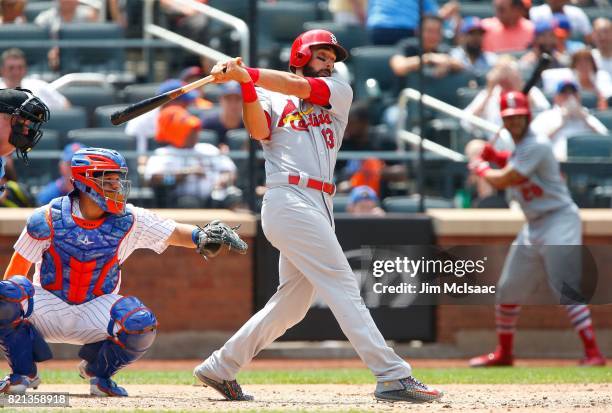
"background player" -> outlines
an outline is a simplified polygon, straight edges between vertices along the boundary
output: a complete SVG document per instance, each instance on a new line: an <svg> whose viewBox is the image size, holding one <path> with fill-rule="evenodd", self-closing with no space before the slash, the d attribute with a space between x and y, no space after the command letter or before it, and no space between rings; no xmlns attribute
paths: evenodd
<svg viewBox="0 0 612 413"><path fill-rule="evenodd" d="M83 378L90 378L90 393L99 396L127 396L127 392L111 380L111 376L123 367L140 358L152 344L156 335L157 323L154 313L135 297L118 295L121 281L121 265L135 249L148 248L160 254L170 245L196 249L206 257L216 255L223 244L246 253L247 245L226 225L215 221L202 228L161 218L149 211L126 204L129 188L125 158L115 151L99 148L86 148L75 152L71 162L74 190L69 195L57 198L34 212L14 247L15 252L0 284L0 345L13 372L0 383L0 392L22 393L40 383L35 363L52 358L46 341L82 345L79 355L82 359L79 370ZM25 276L34 262L36 266L33 284Z"/></svg>
<svg viewBox="0 0 612 413"><path fill-rule="evenodd" d="M513 199L519 203L528 221L514 241L504 266L497 290L496 323L498 345L495 352L471 359L469 364L474 367L513 365L513 337L520 310L519 304L534 291L543 280L547 279L555 291L562 293L564 286L570 286L579 291L575 283L580 281L581 269L580 247L559 247L564 246L580 246L582 242L581 223L577 207L572 200L561 174L559 164L554 156L550 140L544 136L536 136L530 128L531 114L528 101L523 93L513 91L501 95L500 105L504 126L510 133L515 144L514 153L496 151L490 144L486 145L480 158L470 163L470 169L498 189L507 189ZM577 300L566 307L574 328L579 334L584 345L585 355L580 364L589 366L604 365L605 361L596 344L589 308ZM488 161L496 163L501 169L491 169ZM566 296L561 298L572 303L571 297Z"/></svg>
<svg viewBox="0 0 612 413"><path fill-rule="evenodd" d="M36 144L42 136L41 125L49 120L49 110L45 104L28 90L24 89L0 89L0 178L4 176L4 162L2 157L10 155L16 150L19 156L27 162L27 154ZM4 187L0 187L1 193Z"/></svg>
<svg viewBox="0 0 612 413"><path fill-rule="evenodd" d="M352 99L352 91L349 85L332 77L335 62L345 60L348 54L338 43L334 35L326 30L312 30L299 35L292 45L290 60L290 73L272 70L245 68L239 58L217 64L212 72L218 82L235 80L241 83L243 100L243 120L251 136L262 143L265 160L267 191L263 200L262 223L265 236L280 252L279 270L280 284L276 293L263 308L248 321L228 342L194 370L195 376L230 400L252 400L251 396L244 394L235 379L239 370L259 352L305 316L316 292L329 306L341 328L360 356L377 378L376 398L393 401L429 401L439 399L443 392L429 388L411 377L411 367L393 352L379 332L361 298L358 284L334 232L332 202L335 186L331 182ZM261 87L256 93L254 83Z"/></svg>

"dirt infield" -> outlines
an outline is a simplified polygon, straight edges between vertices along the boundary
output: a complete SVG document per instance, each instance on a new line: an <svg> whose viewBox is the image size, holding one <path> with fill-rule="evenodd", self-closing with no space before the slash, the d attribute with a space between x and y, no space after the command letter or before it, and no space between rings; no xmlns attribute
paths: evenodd
<svg viewBox="0 0 612 413"><path fill-rule="evenodd" d="M262 411L372 411L391 412L399 411L422 412L504 412L513 411L548 412L612 412L612 384L563 385L441 385L446 394L442 402L421 405L393 404L376 402L372 396L373 386L367 385L251 385L244 389L257 397L255 402L225 402L212 389L194 386L127 385L131 398L109 399L89 397L87 385L42 385L40 391L68 391L71 395L71 408L116 411L137 409L150 410L166 409L171 410L237 411L251 410Z"/></svg>

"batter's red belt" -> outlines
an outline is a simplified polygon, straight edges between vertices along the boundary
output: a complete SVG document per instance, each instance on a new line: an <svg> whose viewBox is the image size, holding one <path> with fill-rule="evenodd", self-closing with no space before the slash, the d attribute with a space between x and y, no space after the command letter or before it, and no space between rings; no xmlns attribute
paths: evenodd
<svg viewBox="0 0 612 413"><path fill-rule="evenodd" d="M334 195L336 189L335 184L326 182L311 178L308 178L305 186L309 188L324 192L330 195ZM288 183L294 185L299 185L300 179L300 175L289 175L288 179Z"/></svg>
<svg viewBox="0 0 612 413"><path fill-rule="evenodd" d="M270 187L289 184L312 189L326 193L332 196L335 194L336 190L335 184L323 181L323 180L311 177L303 173L298 174L296 173L290 173L282 172L273 174L267 177L267 186Z"/></svg>

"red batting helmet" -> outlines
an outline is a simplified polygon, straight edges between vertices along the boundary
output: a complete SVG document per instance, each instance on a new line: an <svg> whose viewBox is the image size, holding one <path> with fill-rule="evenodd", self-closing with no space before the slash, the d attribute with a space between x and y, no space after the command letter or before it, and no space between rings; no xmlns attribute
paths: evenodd
<svg viewBox="0 0 612 413"><path fill-rule="evenodd" d="M510 116L521 115L526 115L531 118L531 113L527 96L521 92L517 91L509 91L503 93L500 97L500 113L502 118Z"/></svg>
<svg viewBox="0 0 612 413"><path fill-rule="evenodd" d="M309 62L312 56L311 47L319 45L327 45L333 48L336 54L336 62L340 62L344 60L348 57L348 53L344 48L340 46L334 34L326 30L318 29L307 31L299 35L294 41L292 45L289 63L289 67L292 72L295 72L296 68L303 67Z"/></svg>

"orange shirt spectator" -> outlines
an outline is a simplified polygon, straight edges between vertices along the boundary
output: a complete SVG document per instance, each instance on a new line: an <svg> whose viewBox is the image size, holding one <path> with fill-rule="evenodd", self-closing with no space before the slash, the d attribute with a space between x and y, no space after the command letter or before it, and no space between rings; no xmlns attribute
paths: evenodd
<svg viewBox="0 0 612 413"><path fill-rule="evenodd" d="M201 128L201 122L199 118L189 113L187 107L192 104L197 97L196 93L191 91L168 103L161 110L157 122L157 132L155 138L158 143L163 144L168 144L180 148L185 147L187 141L199 132ZM177 88L183 86L183 82L177 79L171 79L164 82L159 89L163 93Z"/></svg>
<svg viewBox="0 0 612 413"><path fill-rule="evenodd" d="M524 6L521 0L494 0L495 13L495 17L488 18L482 20L482 25L485 30L483 41L483 50L497 53L513 51L520 51L528 49L534 38L535 31L533 23L523 17Z"/></svg>
<svg viewBox="0 0 612 413"><path fill-rule="evenodd" d="M378 194L380 194L381 180L382 173L384 166L384 161L374 158L369 158L362 161L360 167L351 177L350 182L352 187L356 187L365 185L373 189Z"/></svg>

